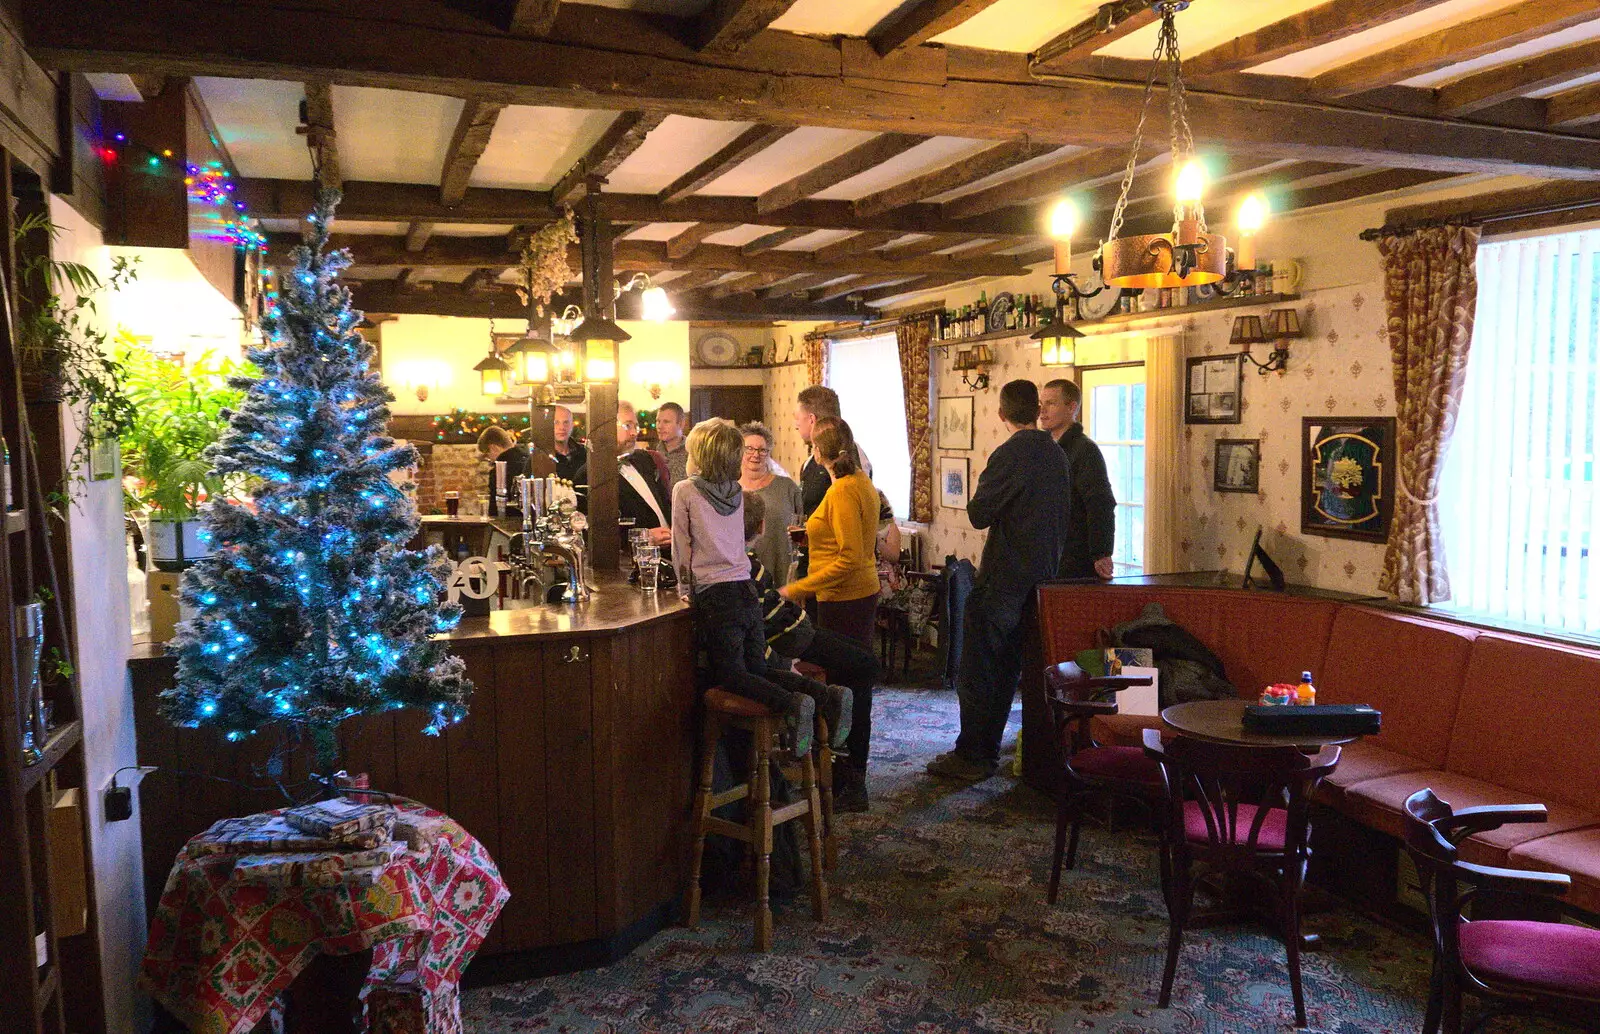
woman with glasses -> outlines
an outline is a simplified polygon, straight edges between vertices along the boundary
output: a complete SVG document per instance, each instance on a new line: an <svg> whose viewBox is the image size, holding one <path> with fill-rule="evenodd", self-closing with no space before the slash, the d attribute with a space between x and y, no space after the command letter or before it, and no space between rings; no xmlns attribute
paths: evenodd
<svg viewBox="0 0 1600 1034"><path fill-rule="evenodd" d="M772 459L773 435L761 422L750 422L740 428L744 445L741 468L740 485L744 492L759 496L762 500L766 517L764 529L752 550L772 577L776 587L782 587L790 578L792 548L788 528L800 524L801 496L799 486L781 470Z"/></svg>

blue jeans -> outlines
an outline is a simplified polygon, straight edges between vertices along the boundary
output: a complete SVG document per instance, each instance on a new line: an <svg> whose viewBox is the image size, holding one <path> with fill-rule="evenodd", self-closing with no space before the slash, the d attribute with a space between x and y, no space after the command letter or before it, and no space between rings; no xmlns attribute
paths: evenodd
<svg viewBox="0 0 1600 1034"><path fill-rule="evenodd" d="M1024 600L1008 594L993 594L977 588L969 597L964 622L964 639L957 687L961 729L955 748L958 753L980 764L992 765L998 761L1001 741L1020 679L1024 642Z"/></svg>

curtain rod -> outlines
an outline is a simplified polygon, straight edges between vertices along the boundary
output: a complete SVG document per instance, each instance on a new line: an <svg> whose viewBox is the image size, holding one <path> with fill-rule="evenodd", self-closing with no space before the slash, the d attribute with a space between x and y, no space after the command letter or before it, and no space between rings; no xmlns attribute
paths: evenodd
<svg viewBox="0 0 1600 1034"><path fill-rule="evenodd" d="M1536 204L1493 213L1474 213L1470 211L1451 216L1389 224L1362 231L1359 236L1363 241L1373 241L1388 237L1407 236L1420 230L1448 226L1486 226L1535 216L1556 214L1600 207L1600 196L1591 199L1554 204Z"/></svg>
<svg viewBox="0 0 1600 1034"><path fill-rule="evenodd" d="M912 320L928 317L935 312L940 311L938 307L930 307L926 309L903 313L887 318L862 322L852 327L841 327L831 330L825 328L812 331L805 335L805 340L834 339L874 335Z"/></svg>

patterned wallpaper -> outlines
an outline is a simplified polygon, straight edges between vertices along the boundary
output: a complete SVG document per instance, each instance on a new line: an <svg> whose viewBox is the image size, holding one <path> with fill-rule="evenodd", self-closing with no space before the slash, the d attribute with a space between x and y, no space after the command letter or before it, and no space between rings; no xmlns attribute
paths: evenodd
<svg viewBox="0 0 1600 1034"><path fill-rule="evenodd" d="M795 427L794 416L799 392L809 385L808 369L804 362L800 362L767 370L764 397L764 421L774 434L776 441L774 457L791 475L797 475L808 453ZM781 340L779 354L783 354Z"/></svg>

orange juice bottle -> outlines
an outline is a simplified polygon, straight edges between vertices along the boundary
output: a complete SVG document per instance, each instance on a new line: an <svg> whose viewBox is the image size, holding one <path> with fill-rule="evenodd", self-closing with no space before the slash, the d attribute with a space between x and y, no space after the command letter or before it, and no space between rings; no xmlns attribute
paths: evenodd
<svg viewBox="0 0 1600 1034"><path fill-rule="evenodd" d="M1295 691L1294 703L1301 706L1310 706L1315 704L1316 691L1312 681L1312 677L1309 671L1302 672L1301 680Z"/></svg>

